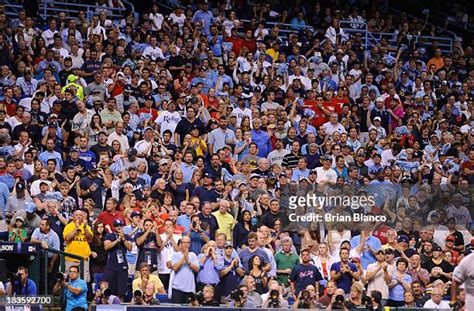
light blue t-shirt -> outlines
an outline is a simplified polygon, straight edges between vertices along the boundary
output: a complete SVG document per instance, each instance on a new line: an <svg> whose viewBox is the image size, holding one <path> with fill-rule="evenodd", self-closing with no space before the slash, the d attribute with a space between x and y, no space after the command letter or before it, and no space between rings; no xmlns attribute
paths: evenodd
<svg viewBox="0 0 474 311"><path fill-rule="evenodd" d="M372 263L376 263L376 259L374 255L370 252L369 247L369 246L375 251L379 250L381 248L381 244L380 240L376 237L371 235L372 236L369 236L365 243L364 250L363 248L361 259L361 264L364 269L367 269L367 266ZM360 241L360 235L356 236L351 239L351 248L355 248L359 245Z"/></svg>
<svg viewBox="0 0 474 311"><path fill-rule="evenodd" d="M172 288L187 293L195 292L196 290L195 285L195 281L194 272L187 263L183 263L183 264L178 271L172 271ZM172 265L176 264L183 256L182 252L177 252L172 255L171 260ZM193 252L189 252L188 255L189 261L194 265L199 266L197 256Z"/></svg>
<svg viewBox="0 0 474 311"><path fill-rule="evenodd" d="M66 311L70 311L75 308L79 307L83 308L88 309L87 296L87 285L85 281L81 279L77 279L69 282L70 285L75 288L81 288L82 290L80 294L78 295L73 294L70 290L66 290L66 298L67 300Z"/></svg>
<svg viewBox="0 0 474 311"><path fill-rule="evenodd" d="M402 284L397 284L396 286L392 288L389 292L389 299L396 301L404 301L404 294L405 290ZM411 276L405 273L402 279L404 283L410 283L413 281L412 280ZM396 280L397 279L397 275L396 270L392 275L392 280Z"/></svg>

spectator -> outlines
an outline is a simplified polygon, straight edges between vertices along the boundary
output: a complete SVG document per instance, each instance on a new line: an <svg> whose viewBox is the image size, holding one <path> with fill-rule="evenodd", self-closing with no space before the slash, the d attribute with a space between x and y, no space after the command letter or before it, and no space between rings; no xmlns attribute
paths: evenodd
<svg viewBox="0 0 474 311"><path fill-rule="evenodd" d="M118 296L123 300L123 298L127 292L128 266L126 255L127 250L131 250L132 248L131 237L127 236L123 231L124 224L121 219L115 219L113 222L114 231L107 234L104 239L104 248L108 253L108 257L106 266L104 270L104 280L109 282L111 293Z"/></svg>
<svg viewBox="0 0 474 311"><path fill-rule="evenodd" d="M170 278L170 286L171 298L173 303L187 303L191 293L195 292L195 281L193 272L197 273L200 269L200 267L197 256L193 253L189 252L190 240L188 237L183 237L178 241L179 251L171 255L171 264L172 274Z"/></svg>

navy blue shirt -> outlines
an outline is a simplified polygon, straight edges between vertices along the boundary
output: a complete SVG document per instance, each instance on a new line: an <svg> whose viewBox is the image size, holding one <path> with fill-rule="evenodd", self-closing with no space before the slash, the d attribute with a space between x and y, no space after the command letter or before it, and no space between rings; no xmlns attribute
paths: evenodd
<svg viewBox="0 0 474 311"><path fill-rule="evenodd" d="M293 268L292 272L290 273L289 280L295 283L295 295L297 295L309 285L313 285L323 279L318 269L314 265L310 264L299 264Z"/></svg>
<svg viewBox="0 0 474 311"><path fill-rule="evenodd" d="M106 265L106 269L114 271L128 271L128 264L126 254L127 256L127 250L125 246L123 241L122 241L108 251L107 261ZM110 233L105 236L104 241L108 240L112 242L119 238L117 233ZM133 241L128 235L124 235L128 241Z"/></svg>
<svg viewBox="0 0 474 311"><path fill-rule="evenodd" d="M336 281L337 288L342 288L346 294L350 294L350 289L352 285L353 281L353 279L352 275L348 272L344 273L343 273L341 277ZM341 271L341 262L335 262L337 263L333 263L330 270L335 272L338 273ZM348 263L349 268L354 272L357 272L357 268L355 264L351 263Z"/></svg>
<svg viewBox="0 0 474 311"><path fill-rule="evenodd" d="M196 196L200 198L201 202L203 202L207 201L212 203L213 202L217 202L217 198L221 197L220 196L217 192L214 187L209 190L207 189L203 186L197 186L192 193L192 196Z"/></svg>

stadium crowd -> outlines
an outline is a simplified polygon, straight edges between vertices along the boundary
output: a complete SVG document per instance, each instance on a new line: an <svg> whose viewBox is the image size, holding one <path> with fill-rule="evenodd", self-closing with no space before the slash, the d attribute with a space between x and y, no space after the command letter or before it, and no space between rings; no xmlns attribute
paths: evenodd
<svg viewBox="0 0 474 311"><path fill-rule="evenodd" d="M310 6L295 0L290 7L241 1L201 2L174 6L172 14L162 14L160 5L154 3L136 18L130 10L120 19L110 19L107 8L124 6L120 1L99 1L100 8L90 16L82 11L72 17L62 12L43 21L20 11L15 19L5 16L5 5L0 4L0 235L5 242L29 242L82 257L83 272L77 258L66 257L65 270L60 272L58 255L48 252L48 286L56 295L64 294L68 311L93 304L157 304L164 301L181 304L214 306L353 309L390 307L459 308L474 306L474 222L473 197L474 169L474 59L470 45L457 39L450 54L443 51L436 43L416 39L420 35L438 35L438 29L419 19L381 14L376 1L358 8L345 3L338 7L323 1ZM46 290L28 278L28 267L21 266L15 278L0 284L0 294L32 295ZM294 198L310 194L325 197L373 197L372 204L328 204L290 208ZM340 221L290 221L292 212L301 215L313 214L385 216L385 221L344 222ZM338 24L345 19L354 30L366 22L370 31L390 33L396 46L386 37L366 50L362 33L344 31ZM279 27L268 22L288 23Z"/></svg>

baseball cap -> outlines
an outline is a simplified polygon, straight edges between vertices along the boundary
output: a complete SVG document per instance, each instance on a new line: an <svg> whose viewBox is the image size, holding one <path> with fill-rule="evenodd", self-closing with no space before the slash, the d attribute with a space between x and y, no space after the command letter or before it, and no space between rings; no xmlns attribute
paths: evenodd
<svg viewBox="0 0 474 311"><path fill-rule="evenodd" d="M35 212L36 210L36 205L34 203L30 202L25 202L26 206L25 210L26 212L31 214Z"/></svg>
<svg viewBox="0 0 474 311"><path fill-rule="evenodd" d="M441 247L439 245L435 244L436 245L433 245L432 251L442 251Z"/></svg>
<svg viewBox="0 0 474 311"><path fill-rule="evenodd" d="M449 235L446 237L446 241L450 241L455 242L456 239L455 238L453 235Z"/></svg>
<svg viewBox="0 0 474 311"><path fill-rule="evenodd" d="M143 133L144 133L148 130L149 130L153 131L154 129L150 126L148 126L143 129Z"/></svg>
<svg viewBox="0 0 474 311"><path fill-rule="evenodd" d="M131 92L132 91L132 87L128 84L124 86L124 91L127 92Z"/></svg>
<svg viewBox="0 0 474 311"><path fill-rule="evenodd" d="M167 164L166 165L168 164L168 160L166 159L161 159L159 162L159 166Z"/></svg>
<svg viewBox="0 0 474 311"><path fill-rule="evenodd" d="M400 244L400 242L404 242L408 243L409 241L409 237L405 235L400 235L397 240Z"/></svg>
<svg viewBox="0 0 474 311"><path fill-rule="evenodd" d="M113 223L114 228L115 227L120 226L124 226L124 224L122 220L120 219L115 219Z"/></svg>
<svg viewBox="0 0 474 311"><path fill-rule="evenodd" d="M210 173L206 172L203 174L204 177L209 178L213 178L213 177Z"/></svg>
<svg viewBox="0 0 474 311"><path fill-rule="evenodd" d="M73 74L69 74L71 75L68 75L67 80L69 83L73 82L79 79L79 77Z"/></svg>
<svg viewBox="0 0 474 311"><path fill-rule="evenodd" d="M15 187L15 188L17 192L24 191L25 189L25 183L22 181L18 182Z"/></svg>
<svg viewBox="0 0 474 311"><path fill-rule="evenodd" d="M228 247L233 248L233 246L230 242L226 242L224 245L224 248L230 248Z"/></svg>
<svg viewBox="0 0 474 311"><path fill-rule="evenodd" d="M134 148L132 148L127 151L127 156L136 156L137 154L137 150Z"/></svg>
<svg viewBox="0 0 474 311"><path fill-rule="evenodd" d="M92 171L97 171L98 169L97 165L95 163L93 164L92 164L89 170Z"/></svg>
<svg viewBox="0 0 474 311"><path fill-rule="evenodd" d="M258 178L260 178L260 175L255 173L254 173L252 174L251 174L249 179Z"/></svg>
<svg viewBox="0 0 474 311"><path fill-rule="evenodd" d="M381 118L378 116L374 118L374 121L381 121Z"/></svg>
<svg viewBox="0 0 474 311"><path fill-rule="evenodd" d="M140 216L141 218L142 214L141 213L137 211L133 211L130 216L132 217L130 218L132 218L136 216Z"/></svg>
<svg viewBox="0 0 474 311"><path fill-rule="evenodd" d="M329 155L324 155L319 159L324 160L332 160L332 157Z"/></svg>
<svg viewBox="0 0 474 311"><path fill-rule="evenodd" d="M138 169L134 166L129 166L128 169L128 171L132 170L136 170Z"/></svg>
<svg viewBox="0 0 474 311"><path fill-rule="evenodd" d="M75 152L79 152L79 149L75 146L70 149L70 153Z"/></svg>

